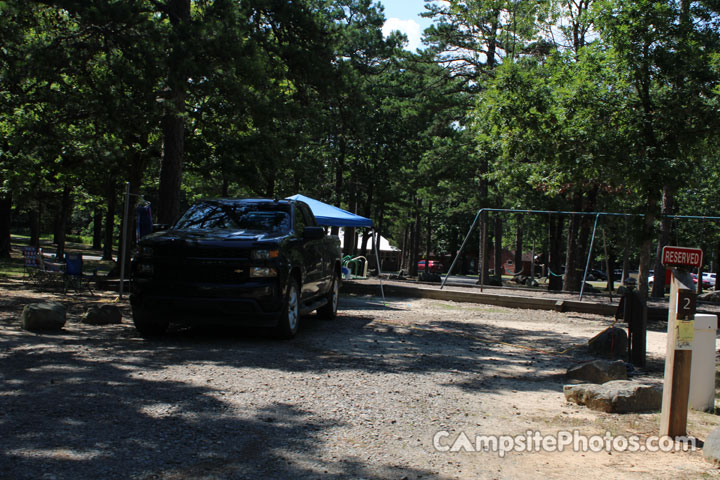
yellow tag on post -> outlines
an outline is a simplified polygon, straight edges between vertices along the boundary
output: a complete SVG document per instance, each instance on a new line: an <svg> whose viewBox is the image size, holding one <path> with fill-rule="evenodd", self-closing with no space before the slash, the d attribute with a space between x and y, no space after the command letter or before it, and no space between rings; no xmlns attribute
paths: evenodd
<svg viewBox="0 0 720 480"><path fill-rule="evenodd" d="M694 320L677 320L676 327L677 327L676 348L678 350L692 350L692 346L694 337Z"/></svg>

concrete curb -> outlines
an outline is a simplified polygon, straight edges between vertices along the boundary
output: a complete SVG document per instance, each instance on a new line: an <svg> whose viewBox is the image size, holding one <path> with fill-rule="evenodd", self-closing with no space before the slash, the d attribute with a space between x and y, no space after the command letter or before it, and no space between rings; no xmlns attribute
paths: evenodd
<svg viewBox="0 0 720 480"><path fill-rule="evenodd" d="M424 298L469 303L483 304L513 308L544 310L593 314L614 317L618 305L603 304L573 300L553 299L523 296L512 294L504 295L475 292L469 292L423 288L423 286L411 286L388 284L382 283L386 297ZM342 283L342 292L347 293L379 296L379 284L369 284L350 281ZM661 321L667 319L667 308L648 307L648 321Z"/></svg>

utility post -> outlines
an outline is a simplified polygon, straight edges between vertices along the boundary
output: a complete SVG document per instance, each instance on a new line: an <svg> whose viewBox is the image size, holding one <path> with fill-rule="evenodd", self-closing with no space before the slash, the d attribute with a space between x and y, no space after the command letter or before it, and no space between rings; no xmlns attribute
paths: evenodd
<svg viewBox="0 0 720 480"><path fill-rule="evenodd" d="M673 438L687 435L687 422L694 327L697 296L689 268L702 266L702 250L695 248L664 246L662 254L662 262L665 267L672 267L672 273L668 322L667 344L660 429L660 435Z"/></svg>

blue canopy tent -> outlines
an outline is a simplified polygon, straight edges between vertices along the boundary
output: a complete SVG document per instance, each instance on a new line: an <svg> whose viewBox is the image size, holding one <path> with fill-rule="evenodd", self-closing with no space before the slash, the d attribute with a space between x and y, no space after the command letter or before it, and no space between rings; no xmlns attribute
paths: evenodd
<svg viewBox="0 0 720 480"><path fill-rule="evenodd" d="M372 228L373 224L372 220L352 213L309 197L299 194L285 198L289 199L304 201L310 208L319 226L344 227L365 227Z"/></svg>
<svg viewBox="0 0 720 480"><path fill-rule="evenodd" d="M372 220L352 213L309 197L299 194L286 197L286 199L302 201L309 206L316 220L317 224L321 226L338 227L366 227L372 229L372 242L375 253L378 270L378 274L383 302L385 301L384 293L380 273L381 275L379 256L377 249L377 244Z"/></svg>

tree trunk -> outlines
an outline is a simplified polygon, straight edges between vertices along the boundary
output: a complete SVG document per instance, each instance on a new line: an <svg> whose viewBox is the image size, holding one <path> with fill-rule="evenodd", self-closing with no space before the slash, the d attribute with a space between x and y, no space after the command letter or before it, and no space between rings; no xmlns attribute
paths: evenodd
<svg viewBox="0 0 720 480"><path fill-rule="evenodd" d="M420 239L420 228L421 230L420 212L422 205L421 200L417 199L415 201L415 219L414 224L410 259L409 260L409 271L411 276L417 276L418 272L418 266L417 268Z"/></svg>
<svg viewBox="0 0 720 480"><path fill-rule="evenodd" d="M72 208L72 203L71 188L67 186L63 189L61 204L61 208L57 219L55 235L56 251L56 259L60 260L64 258L65 251L66 235Z"/></svg>
<svg viewBox="0 0 720 480"><path fill-rule="evenodd" d="M97 250L102 249L102 227L103 217L101 209L97 206L94 211L93 220L93 234L92 249Z"/></svg>
<svg viewBox="0 0 720 480"><path fill-rule="evenodd" d="M481 232L480 249L479 262L482 264L478 266L479 283L483 285L488 281L490 268L490 254L492 243L491 237L489 233L489 216L487 212L483 212L481 216L482 220L481 227Z"/></svg>
<svg viewBox="0 0 720 480"><path fill-rule="evenodd" d="M361 241L360 254L367 258L369 250L371 253L372 249L368 250L368 244L370 240L371 234L371 230L366 228L363 232Z"/></svg>
<svg viewBox="0 0 720 480"><path fill-rule="evenodd" d="M588 255L592 252L589 252L589 246L593 228L595 217L590 215L583 215L580 220L580 228L577 251L576 262L577 279L578 290L585 280L584 276ZM583 198L583 212L591 212L595 211L598 189L593 187Z"/></svg>
<svg viewBox="0 0 720 480"><path fill-rule="evenodd" d="M356 256L356 244L357 240L356 229L353 227L346 227L344 232L344 253L347 255ZM351 203L348 210L352 213L356 213L357 209L357 199L353 184L351 182L350 189L350 197Z"/></svg>
<svg viewBox="0 0 720 480"><path fill-rule="evenodd" d="M672 215L674 208L674 192L666 185L663 189L663 197L661 211L663 218L661 220L661 230L658 236L658 243L656 252L657 256L656 262L654 268L654 279L651 297L664 298L665 292L665 269L662 263L662 248L668 244L670 236L672 224L672 220L663 216L666 215Z"/></svg>
<svg viewBox="0 0 720 480"><path fill-rule="evenodd" d="M578 215L570 215L568 226L568 231L564 280L563 289L567 291L579 291L580 276L577 272L577 265L578 233L580 222ZM573 211L579 211L582 209L582 198L577 192L573 196Z"/></svg>
<svg viewBox="0 0 720 480"><path fill-rule="evenodd" d="M409 225L406 225L403 231L403 237L401 251L401 264L398 269L407 271L407 258L409 254L409 243L410 229Z"/></svg>
<svg viewBox="0 0 720 480"><path fill-rule="evenodd" d="M629 274L629 251L630 239L628 234L626 233L624 246L623 253L623 257L621 279L621 284L625 284L628 278Z"/></svg>
<svg viewBox="0 0 720 480"><path fill-rule="evenodd" d="M654 224L656 216L655 210L657 207L657 196L652 191L648 196L647 210L643 222L641 241L641 246L639 254L639 263L638 294L643 300L647 300L648 294L648 277L651 252L652 245L655 234L655 229Z"/></svg>
<svg viewBox="0 0 720 480"><path fill-rule="evenodd" d="M364 204L364 209L363 213L366 218L371 218L373 195L372 184L369 189L367 200ZM367 245L370 238L370 229L364 228L361 244L361 255L367 258L368 256L368 249Z"/></svg>
<svg viewBox="0 0 720 480"><path fill-rule="evenodd" d="M381 233L384 227L384 204L380 204L376 211L377 222L374 229L375 236L373 239L372 251L370 253L372 257L377 265L378 258L380 262L377 266L378 276L382 270L382 261L383 263L382 253L380 250L381 237ZM375 253L378 253L376 258Z"/></svg>
<svg viewBox="0 0 720 480"><path fill-rule="evenodd" d="M185 124L184 120L187 77L183 66L185 54L183 50L184 40L181 36L182 25L190 20L190 0L168 0L167 8L175 37L170 55L170 71L168 78L169 93L167 100L168 109L165 114L162 124L163 136L163 155L160 174L158 215L158 222L168 224L173 223L179 215L180 190L184 157L184 144Z"/></svg>
<svg viewBox="0 0 720 480"><path fill-rule="evenodd" d="M39 208L33 208L28 212L29 218L30 242L30 246L39 247L40 245L40 213Z"/></svg>
<svg viewBox="0 0 720 480"><path fill-rule="evenodd" d="M549 249L550 253L548 262L549 266L548 279L548 291L561 291L563 287L563 280L561 274L561 256L563 221L559 215L550 216L549 223Z"/></svg>
<svg viewBox="0 0 720 480"><path fill-rule="evenodd" d="M515 249L515 253L514 260L515 264L514 271L515 275L520 274L523 267L523 233L522 228L520 224L516 228ZM524 272L523 270L522 275L529 275L529 272Z"/></svg>
<svg viewBox="0 0 720 480"><path fill-rule="evenodd" d="M607 276L607 283L606 288L608 292L614 292L614 279L612 269L612 265L614 265L614 256L611 256L608 251L606 237L605 228L602 229L603 247L605 259L606 264L605 265Z"/></svg>
<svg viewBox="0 0 720 480"><path fill-rule="evenodd" d="M432 202L430 201L428 205L428 213L426 225L426 242L425 265L425 273L430 271L429 263L430 259L431 245L431 240L432 226L431 222L432 210Z"/></svg>
<svg viewBox="0 0 720 480"><path fill-rule="evenodd" d="M497 281L502 282L502 274L503 270L502 263L502 246L503 228L503 224L502 219L499 214L495 214L495 233L494 257L495 273L495 277Z"/></svg>
<svg viewBox="0 0 720 480"><path fill-rule="evenodd" d="M114 226L117 202L117 198L114 185L109 185L106 194L107 208L105 220L104 237L103 253L102 260L113 260L112 254L113 248Z"/></svg>
<svg viewBox="0 0 720 480"><path fill-rule="evenodd" d="M10 230L11 224L12 200L12 194L9 192L0 195L0 258L9 259L11 255L11 234Z"/></svg>
<svg viewBox="0 0 720 480"><path fill-rule="evenodd" d="M717 291L720 290L720 286L718 283L718 275L717 275L720 271L720 242L715 248L715 258L714 267L712 271L716 273L716 281L714 287L712 289Z"/></svg>

